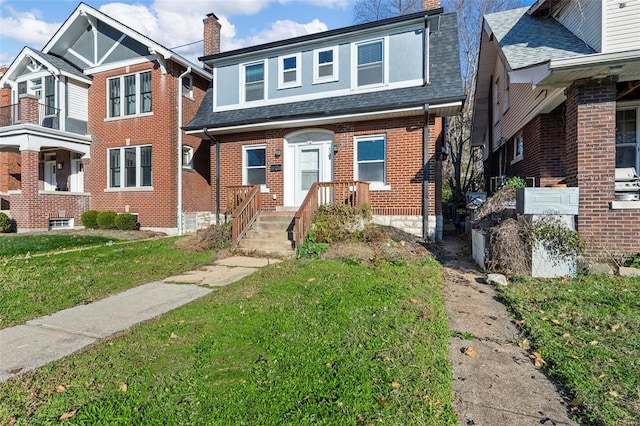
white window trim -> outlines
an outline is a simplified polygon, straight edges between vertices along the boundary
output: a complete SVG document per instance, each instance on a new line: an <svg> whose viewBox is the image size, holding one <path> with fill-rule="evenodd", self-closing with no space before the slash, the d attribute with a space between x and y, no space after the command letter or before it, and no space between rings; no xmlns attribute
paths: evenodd
<svg viewBox="0 0 640 426"><path fill-rule="evenodd" d="M142 73L151 72L152 83L153 85L153 74L151 69L145 69L137 72L124 74L112 77L106 79L106 117L104 121L110 121L131 118L147 116L153 115L153 86L151 90L152 102L151 111L145 112L141 112L141 80L140 76ZM124 81L125 77L135 75L136 89L136 112L133 114L125 115L124 112L125 106ZM116 116L111 116L110 99L109 93L110 89L110 80L120 79L120 115Z"/></svg>
<svg viewBox="0 0 640 426"><path fill-rule="evenodd" d="M286 55L278 57L278 89L284 89L296 87L301 87L302 61L302 56L300 52L295 54ZM295 58L296 60L296 66L295 70L296 74L296 78L295 81L289 82L284 82L284 59Z"/></svg>
<svg viewBox="0 0 640 426"><path fill-rule="evenodd" d="M524 147L523 133L519 132L514 136L513 141L513 156L514 156L510 164L512 165L522 160L523 159ZM518 155L517 156L517 151L518 141L522 139L522 152Z"/></svg>
<svg viewBox="0 0 640 426"><path fill-rule="evenodd" d="M265 149L265 184L261 184L261 193L269 193L270 191L266 184L267 176L267 165L266 148L266 144L255 144L251 145L242 145L242 179L243 185L249 185L247 182L247 158L246 151L254 149Z"/></svg>
<svg viewBox="0 0 640 426"><path fill-rule="evenodd" d="M182 148L182 168L186 170L194 170L193 164L194 148L188 145L183 145ZM188 154L189 160L185 165L184 159L184 155L187 150L188 150Z"/></svg>
<svg viewBox="0 0 640 426"><path fill-rule="evenodd" d="M338 81L339 69L339 58L338 54L339 50L337 46L332 46L334 47L314 49L313 52L313 84L318 84ZM333 71L332 75L323 77L319 77L319 54L330 50L332 51L333 59L332 66L333 64Z"/></svg>
<svg viewBox="0 0 640 426"><path fill-rule="evenodd" d="M183 79L187 79L189 82L189 90L187 91L184 90L184 84L183 87L183 97L185 97L191 100L193 100L194 99L193 94L193 77L191 75L183 77ZM181 86L182 85L182 81L180 81Z"/></svg>
<svg viewBox="0 0 640 426"><path fill-rule="evenodd" d="M385 181L381 182L379 181L369 182L370 190L375 191L386 191L391 190L391 186L387 184L387 172L388 168L387 159L387 134L373 134L354 137L354 180L359 181L358 168L359 163L358 160L358 142L383 138L385 144L383 164L384 168L384 177Z"/></svg>
<svg viewBox="0 0 640 426"><path fill-rule="evenodd" d="M104 192L135 191L153 191L153 185L145 186L141 186L140 184L142 180L141 157L140 150L144 147L152 147L151 143L143 145L132 145L109 148L107 148L107 162L106 160L107 186ZM125 159L125 148L136 148L136 186L125 186L125 167L124 163ZM109 153L113 150L120 150L120 186L118 187L110 186L110 175L111 171L110 162L111 158ZM153 147L152 149L152 184L153 182Z"/></svg>
<svg viewBox="0 0 640 426"><path fill-rule="evenodd" d="M240 72L240 76L239 80L240 87L239 91L240 95L240 104L255 105L263 103L267 101L268 87L268 61L264 60L260 60L241 64L239 68ZM245 71L246 67L258 64L263 64L263 98L259 100L251 101L246 101L245 80Z"/></svg>
<svg viewBox="0 0 640 426"><path fill-rule="evenodd" d="M360 90L365 89L385 86L389 84L389 36L351 43L351 86L352 90ZM358 86L357 72L358 70L358 47L362 45L370 44L382 41L383 47L383 56L382 60L383 64L383 79L382 83L377 83L366 85Z"/></svg>

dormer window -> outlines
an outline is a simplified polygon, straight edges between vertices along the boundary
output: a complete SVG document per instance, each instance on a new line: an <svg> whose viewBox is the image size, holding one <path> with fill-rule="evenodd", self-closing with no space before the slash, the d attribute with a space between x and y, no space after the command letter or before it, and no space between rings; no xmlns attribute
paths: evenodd
<svg viewBox="0 0 640 426"><path fill-rule="evenodd" d="M378 85L385 83L384 43L383 39L374 41L362 43L356 45L357 56L356 75L356 87L360 87Z"/></svg>
<svg viewBox="0 0 640 426"><path fill-rule="evenodd" d="M249 102L263 100L265 99L265 66L264 62L258 62L260 63L247 64L243 66L243 75L244 89L243 93L245 102Z"/></svg>
<svg viewBox="0 0 640 426"><path fill-rule="evenodd" d="M283 56L279 57L279 83L278 87L281 88L297 87L301 85L301 54L294 54L296 55Z"/></svg>
<svg viewBox="0 0 640 426"><path fill-rule="evenodd" d="M313 84L335 81L338 80L338 50L336 46L331 48L317 49L313 51L314 67Z"/></svg>

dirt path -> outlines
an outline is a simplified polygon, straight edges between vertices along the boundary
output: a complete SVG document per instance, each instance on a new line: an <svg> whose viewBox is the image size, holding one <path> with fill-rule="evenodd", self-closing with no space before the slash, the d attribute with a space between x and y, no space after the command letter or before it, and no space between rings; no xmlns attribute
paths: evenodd
<svg viewBox="0 0 640 426"><path fill-rule="evenodd" d="M464 244L454 236L448 236L444 245L443 274L445 282L445 305L449 319L449 328L466 338L468 333L476 337L468 340L458 337L451 338L448 343L449 359L453 367L454 404L457 409L460 425L577 425L568 418L567 406L555 385L533 365L526 352L517 345L521 338L513 321L506 309L496 298L496 293L492 285L484 284L484 275L465 257L459 254ZM470 347L472 351L463 352Z"/></svg>

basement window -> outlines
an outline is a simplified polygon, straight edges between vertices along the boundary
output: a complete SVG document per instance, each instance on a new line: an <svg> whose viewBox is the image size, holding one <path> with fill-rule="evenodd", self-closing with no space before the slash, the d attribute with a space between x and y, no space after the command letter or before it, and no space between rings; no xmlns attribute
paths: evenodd
<svg viewBox="0 0 640 426"><path fill-rule="evenodd" d="M52 218L54 219L49 219L49 229L52 230L70 229L73 228L73 219L69 218Z"/></svg>

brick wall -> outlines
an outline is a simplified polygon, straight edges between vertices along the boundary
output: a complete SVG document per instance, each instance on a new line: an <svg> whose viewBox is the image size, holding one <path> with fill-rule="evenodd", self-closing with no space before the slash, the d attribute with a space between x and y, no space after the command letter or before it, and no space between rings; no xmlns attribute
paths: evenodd
<svg viewBox="0 0 640 426"><path fill-rule="evenodd" d="M422 184L423 178L422 141L424 117L420 116L383 120L326 125L318 127L334 132L334 144L340 148L334 156L333 171L334 181L349 181L354 179L354 137L371 134L387 134L387 184L391 187L391 191L371 191L371 203L374 213L382 215L422 215ZM217 136L220 142L221 172L221 211L225 211L226 187L242 184L242 145L266 144L267 186L271 192L262 195L262 205L264 210L273 210L283 205L284 193L284 181L287 171L270 172L270 165L275 164L283 164L283 158L275 158L275 151L279 150L284 153L284 137L301 128L289 128L266 131ZM436 143L442 144L442 119L432 117L430 121L429 142L429 215L441 214L441 193L435 189L440 187L440 170L435 159ZM213 145L211 151L212 200L215 200L215 150Z"/></svg>
<svg viewBox="0 0 640 426"><path fill-rule="evenodd" d="M611 260L611 256L619 256L640 251L640 209L611 210L609 204L614 198L615 148L616 81L612 77L600 80L579 80L567 90L566 113L566 157L567 179L570 184L580 188L580 207L577 225L581 236L587 244L586 256L592 259Z"/></svg>

